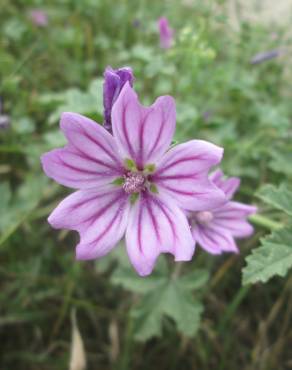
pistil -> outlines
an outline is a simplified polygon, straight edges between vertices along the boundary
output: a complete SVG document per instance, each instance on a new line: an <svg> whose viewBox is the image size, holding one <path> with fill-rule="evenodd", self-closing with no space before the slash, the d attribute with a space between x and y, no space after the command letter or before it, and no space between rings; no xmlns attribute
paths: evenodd
<svg viewBox="0 0 292 370"><path fill-rule="evenodd" d="M125 180L125 181L123 185L123 190L124 188L125 192L129 194L136 193L140 192L140 191L145 189L145 185L146 179L144 175L142 173L138 172L131 172L123 176Z"/></svg>

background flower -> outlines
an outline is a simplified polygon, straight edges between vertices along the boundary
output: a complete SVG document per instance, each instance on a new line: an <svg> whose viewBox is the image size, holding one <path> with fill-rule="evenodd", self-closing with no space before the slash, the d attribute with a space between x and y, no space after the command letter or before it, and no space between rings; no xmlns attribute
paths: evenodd
<svg viewBox="0 0 292 370"><path fill-rule="evenodd" d="M212 254L220 254L223 252L238 252L238 248L235 242L234 238L242 238L250 236L253 232L253 227L248 223L247 218L256 212L256 207L237 202L231 200L234 194L240 185L240 181L238 178L234 177L227 179L223 179L223 172L220 170L216 170L210 177L211 181L225 193L227 199L226 203L218 207L208 211L204 211L191 214L189 219L191 225L193 238L203 249Z"/></svg>
<svg viewBox="0 0 292 370"><path fill-rule="evenodd" d="M174 38L173 40L174 32L170 26L167 18L163 17L160 17L158 21L158 26L160 38L160 44L161 48L167 49L171 47L173 44Z"/></svg>
<svg viewBox="0 0 292 370"><path fill-rule="evenodd" d="M132 70L130 67L126 67L120 68L115 70L110 67L107 67L104 73L103 95L104 113L104 126L109 132L113 132L112 131L111 113L113 105L117 99L122 89L126 82L129 82L130 85L133 86L134 78Z"/></svg>
<svg viewBox="0 0 292 370"><path fill-rule="evenodd" d="M29 11L29 16L32 22L37 26L42 27L46 27L48 24L48 17L47 12L41 9L33 9Z"/></svg>

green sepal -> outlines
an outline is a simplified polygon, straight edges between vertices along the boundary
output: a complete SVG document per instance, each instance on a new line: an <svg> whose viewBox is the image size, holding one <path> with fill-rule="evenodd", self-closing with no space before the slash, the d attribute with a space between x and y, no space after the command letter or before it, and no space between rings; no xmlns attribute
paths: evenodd
<svg viewBox="0 0 292 370"><path fill-rule="evenodd" d="M157 186L154 184L152 182L149 188L151 192L158 194L159 192Z"/></svg>
<svg viewBox="0 0 292 370"><path fill-rule="evenodd" d="M117 186L122 186L124 184L125 180L123 177L119 177L117 178L110 183Z"/></svg>
<svg viewBox="0 0 292 370"><path fill-rule="evenodd" d="M147 164L145 167L145 171L149 173L153 173L156 169L156 168L155 164L154 164L150 163L152 164Z"/></svg>
<svg viewBox="0 0 292 370"><path fill-rule="evenodd" d="M124 163L127 169L131 170L132 171L137 171L137 168L135 163L132 159L126 158L124 161Z"/></svg>
<svg viewBox="0 0 292 370"><path fill-rule="evenodd" d="M139 193L132 193L130 196L130 202L132 205L135 204L135 203L137 200L139 196Z"/></svg>

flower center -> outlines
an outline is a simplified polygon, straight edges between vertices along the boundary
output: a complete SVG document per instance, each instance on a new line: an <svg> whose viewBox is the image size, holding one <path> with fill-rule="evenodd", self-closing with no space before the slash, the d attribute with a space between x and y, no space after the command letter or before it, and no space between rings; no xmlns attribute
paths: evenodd
<svg viewBox="0 0 292 370"><path fill-rule="evenodd" d="M209 224L213 219L213 213L209 211L199 211L201 212L197 212L195 217L197 222L200 224L205 225Z"/></svg>
<svg viewBox="0 0 292 370"><path fill-rule="evenodd" d="M136 193L140 192L140 191L145 189L145 184L146 180L145 175L139 172L129 172L128 174L124 175L124 179L125 179L123 186L123 188L125 191L125 192L129 194Z"/></svg>

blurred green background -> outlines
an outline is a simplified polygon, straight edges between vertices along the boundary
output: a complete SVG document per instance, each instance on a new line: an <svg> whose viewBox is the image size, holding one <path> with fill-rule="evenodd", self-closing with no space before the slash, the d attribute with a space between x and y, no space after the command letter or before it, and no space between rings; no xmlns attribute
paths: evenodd
<svg viewBox="0 0 292 370"><path fill-rule="evenodd" d="M0 370L83 369L82 358L87 357L87 369L164 369L265 370L292 369L291 344L292 281L289 275L285 278L275 277L266 284L242 285L242 270L247 255L261 244L259 239L290 220L271 200L265 203L255 192L270 183L274 186L291 181L292 96L291 41L292 5L290 1L184 0L180 1L128 0L117 1L105 0L0 0L0 172ZM135 76L135 87L143 104L151 104L158 95L169 94L175 97L177 106L177 141L194 138L209 140L225 148L223 168L228 175L241 176L242 184L237 199L259 206L261 217L254 219L256 231L250 239L240 243L241 255L209 256L198 248L193 261L176 267L171 258L161 258L153 276L143 279L135 276L124 254L122 245L110 256L100 261L78 262L74 261L74 249L79 237L73 232L52 230L45 218L68 191L42 175L39 158L41 153L64 144L64 139L58 128L60 112L74 111L91 117L101 124L103 119L102 91L103 71L108 64L113 67L132 66ZM166 16L175 32L175 44L168 50L160 49L157 18ZM35 8L45 12L48 24L39 25L34 22L31 13ZM258 53L274 51L273 59ZM245 277L248 283L268 278L257 279ZM170 288L167 296L162 295L166 286Z"/></svg>

